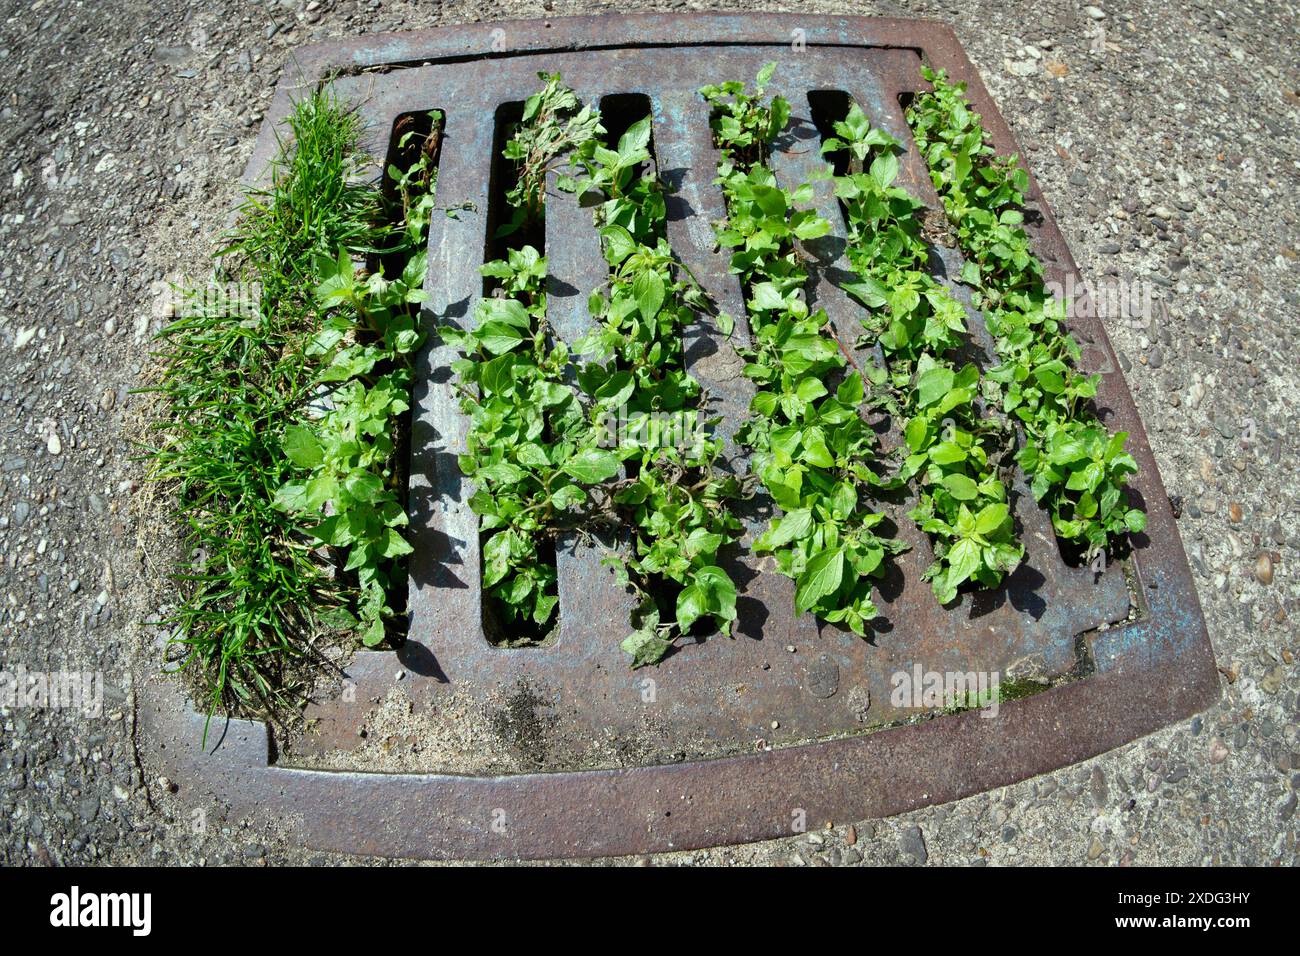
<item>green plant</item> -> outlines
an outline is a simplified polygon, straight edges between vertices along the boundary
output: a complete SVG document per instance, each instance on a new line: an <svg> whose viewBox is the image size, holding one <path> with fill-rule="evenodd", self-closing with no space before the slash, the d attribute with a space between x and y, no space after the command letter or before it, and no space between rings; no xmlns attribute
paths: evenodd
<svg viewBox="0 0 1300 956"><path fill-rule="evenodd" d="M715 469L721 446L701 431L700 388L684 369L681 330L706 303L697 285L674 261L666 241L666 209L659 182L639 169L649 159L650 120L632 125L614 150L603 145L599 113L579 104L558 75L543 75L544 89L530 99L503 155L515 161L518 180L505 194L514 211L507 236L533 224L543 215L542 183L556 157L566 151L575 174L559 176L560 186L590 202L610 272L607 286L591 295L588 307L598 326L574 348L589 359L576 368L567 346L556 340L546 322L546 260L531 246L510 249L506 259L483 267L497 283L497 294L481 300L472 331L443 327L442 336L462 353L454 368L471 425L461 470L479 486L469 501L485 533L483 581L504 616L546 627L556 609L555 569L543 559L539 543L564 531L589 532L599 527L633 528L632 554L614 564L639 598L633 633L623 643L635 667L659 661L703 617L728 633L735 622L736 586L717 564L718 549L740 531L725 502L741 492L740 481ZM626 467L629 477L611 482Z"/></svg>
<svg viewBox="0 0 1300 956"><path fill-rule="evenodd" d="M390 282L381 272L360 275L348 251L341 248L336 257L319 257L315 300L327 317L305 351L318 364L317 382L328 389L328 408L321 417L287 427L283 441L284 454L308 475L280 486L274 503L285 512L315 520L323 511L326 517L304 530L316 542L343 550L347 555L343 571L356 573L360 593L356 605L363 643L375 647L385 639L385 620L393 615L389 594L404 576L404 569L393 564L412 550L399 531L408 524L394 465L395 427L409 407L411 379L410 356L422 342L410 306L423 300L425 257L423 251L409 258L401 275Z"/></svg>
<svg viewBox="0 0 1300 956"><path fill-rule="evenodd" d="M525 620L544 630L553 618L557 602L554 565L543 559L539 543L565 529L582 527L581 507L590 503L589 488L617 474L619 458L598 444L600 436L588 421L572 387L564 381L570 352L563 342L553 342L546 321L546 260L531 246L510 250L507 259L484 264L483 273L498 280L501 295L480 299L472 331L443 327L442 338L463 353L453 365L462 393L462 408L471 418L465 453L458 459L463 473L478 484L468 503L479 517L483 543L483 585L497 604L497 612L508 621Z"/></svg>
<svg viewBox="0 0 1300 956"><path fill-rule="evenodd" d="M510 625L528 624L534 633L544 634L550 627L557 609L556 570L543 548L565 530L585 531L592 525L610 521L605 495L593 502L590 491L620 470L620 458L600 445L601 433L590 420L570 381L571 354L567 345L555 337L546 320L546 259L535 247L521 243L520 237L543 219L545 178L558 156L590 141L600 131L598 114L581 106L557 75L538 74L546 85L525 101L523 113L502 153L514 163L515 180L504 195L513 215L499 234L513 238L504 258L485 263L481 271L493 284L493 293L480 300L468 331L445 323L439 331L444 342L460 350L454 365L463 410L471 419L459 468L478 486L468 502L479 518L483 560L482 582L500 622Z"/></svg>
<svg viewBox="0 0 1300 956"><path fill-rule="evenodd" d="M403 117L404 122L398 124L397 150L399 154L414 152L416 156L404 167L390 163L387 173L392 183L400 213L395 216L395 220L403 224L400 244L403 248L417 251L427 239L430 222L434 211L437 176L436 159L441 138L441 125L444 118L440 110L431 110L425 116L430 128L426 133L416 126L413 117Z"/></svg>
<svg viewBox="0 0 1300 956"><path fill-rule="evenodd" d="M960 278L973 287L1001 363L985 373L990 395L1023 428L1024 443L1016 459L1029 478L1034 497L1049 510L1057 537L1080 546L1088 559L1111 549L1116 539L1145 527L1145 513L1128 505L1123 487L1137 468L1132 456L1123 450L1126 433L1109 434L1091 408L1100 377L1082 375L1076 368L1081 352L1065 326L1066 306L1044 288L1042 266L1032 254L1029 238L1022 227L1027 176L1015 157L998 157L964 93L964 84L951 84L943 73L922 69L933 90L916 96L906 115L967 261Z"/></svg>
<svg viewBox="0 0 1300 956"><path fill-rule="evenodd" d="M190 672L210 699L209 715L221 706L242 708L274 717L300 699L310 682L315 640L338 623L337 613L351 598L343 581L331 576L298 531L296 519L276 507L276 492L297 470L281 444L286 429L315 394L316 361L306 350L317 329L317 308L313 295L315 257L343 248L360 255L374 249L384 234L379 193L363 181L359 118L325 88L297 102L287 122L288 136L272 166L269 186L249 192L223 250L213 289L235 284L257 302L211 297L205 289L185 299L180 315L159 333L158 378L150 390L159 400L146 449L150 477L171 492L191 557L177 570L180 606L158 623L171 630L170 646L184 650L171 669Z"/></svg>
<svg viewBox="0 0 1300 956"><path fill-rule="evenodd" d="M505 197L513 210L512 220L500 229L500 235L508 235L527 223L540 222L544 215L544 192L547 175L556 159L564 154L594 141L601 132L598 113L589 106L580 105L574 92L564 85L559 74L538 73L545 86L525 100L522 116L502 154L517 164L517 180Z"/></svg>
<svg viewBox="0 0 1300 956"><path fill-rule="evenodd" d="M953 359L967 336L966 311L928 271L929 246L921 235L923 204L895 184L901 143L873 126L855 103L844 119L832 124L836 135L823 142L824 154L848 153L850 172L834 180L848 230L847 256L859 279L844 285L868 310L862 319L870 339L881 346L890 375L884 384L892 388L889 405L906 419L903 431L907 456L898 478L919 483L918 504L909 514L932 539L936 559L926 574L940 603L954 601L959 586L971 579L986 587L996 587L1022 559L998 466L1010 436L997 420L983 417L978 407L979 371L973 363L956 368Z"/></svg>
<svg viewBox="0 0 1300 956"><path fill-rule="evenodd" d="M829 224L810 210L797 208L812 197L807 184L789 192L780 187L767 164L770 145L786 124L790 106L779 96L765 102L763 93L775 66L770 64L759 73L753 94L737 81L705 87L700 92L713 108L712 128L721 154L717 181L724 191L728 219L714 228L719 245L731 251L730 267L743 281L754 346L743 351L747 375L759 387L740 437L753 450L753 470L782 513L755 543L755 550L773 553L780 571L796 581L795 608L865 634L865 624L879 613L871 600L871 577L881 574L885 557L905 549L901 542L875 534L884 515L872 510L869 492L883 483L874 470L877 442L860 409L865 396L864 371L846 368L850 361L822 310L810 311L801 294L808 275L794 242L827 235ZM865 373L875 382L880 373L873 369Z"/></svg>
<svg viewBox="0 0 1300 956"><path fill-rule="evenodd" d="M356 594L337 616L358 629L364 645L381 645L396 614L394 599L404 588L406 573L403 559L412 549L401 533L408 521L401 497L404 491L396 458L403 417L409 409L413 355L425 338L417 327L416 307L424 298L427 232L433 209L441 113L431 111L428 131L409 130L398 137L398 155L410 158L404 169L390 164L392 219L369 254L376 271L358 268L354 252L341 245L333 255L322 249L314 258L315 283L311 292L318 315L315 331L302 350L315 370L314 401L300 409L299 420L284 430L282 451L303 472L277 489L275 506L305 523L300 530L310 541L346 555L342 573L355 576ZM398 266L396 278L385 276L385 262Z"/></svg>
<svg viewBox="0 0 1300 956"><path fill-rule="evenodd" d="M703 398L699 384L685 370L682 330L708 307L701 289L676 261L668 245L666 207L660 181L640 168L650 161L651 118L647 117L631 125L612 150L593 139L576 153L585 176L570 188L595 202L593 216L610 269L607 287L590 295L589 311L599 325L579 346L580 353L592 357L577 375L596 417L626 423L615 443L630 475L613 496L622 518L633 530L632 555L613 562L640 598L633 632L621 645L632 655L634 667L657 662L703 618L729 636L736 622L736 585L719 563L719 549L739 536L742 527L727 505L744 491L738 478L717 469L723 444L705 431L714 422L702 422ZM659 596L677 590L671 604Z"/></svg>

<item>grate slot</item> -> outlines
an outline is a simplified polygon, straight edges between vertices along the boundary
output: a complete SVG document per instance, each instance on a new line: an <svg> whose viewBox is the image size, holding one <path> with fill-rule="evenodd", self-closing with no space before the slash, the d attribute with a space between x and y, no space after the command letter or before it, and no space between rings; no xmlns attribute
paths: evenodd
<svg viewBox="0 0 1300 956"><path fill-rule="evenodd" d="M506 199L507 193L518 184L518 171L514 162L505 158L502 154L514 128L523 116L523 101L515 100L498 105L495 111L494 139L488 160L490 197L487 209L486 238L484 261L503 259L509 250L531 245L544 255L546 251L545 219L528 223L519 229L506 235L501 234L502 228L510 223L512 211ZM494 280L484 276L484 294L490 293Z"/></svg>

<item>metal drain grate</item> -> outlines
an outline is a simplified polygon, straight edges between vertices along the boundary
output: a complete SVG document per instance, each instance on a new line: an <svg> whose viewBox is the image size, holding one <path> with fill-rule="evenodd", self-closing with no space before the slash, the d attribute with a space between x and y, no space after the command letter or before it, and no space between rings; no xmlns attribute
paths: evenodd
<svg viewBox="0 0 1300 956"><path fill-rule="evenodd" d="M1095 370L1104 372L1098 400L1113 428L1127 430L1140 471L1134 486L1150 518L1130 561L1097 575L1062 561L1047 518L1019 479L1016 511L1028 557L1002 590L940 608L920 575L930 560L929 543L901 514L896 524L912 548L878 592L889 629L870 643L792 613L792 583L742 550L739 636L691 644L651 671L631 672L621 651L630 601L601 562L601 548L573 543L558 548L559 633L542 647L493 647L483 632L477 526L454 459L466 429L449 381L452 352L436 344L422 357L413 418L410 632L401 652L361 652L347 671L355 692L313 708L318 751L354 748L370 706L390 691L399 665L415 707L436 706L445 695L487 703L518 688L545 709L546 769L591 767L593 741L611 740L639 766L489 777L309 771L271 763L264 725L234 721L213 756L198 754L196 720L173 685L152 686L141 718L176 779L194 781L236 807L267 809L292 821L309 844L353 852L448 857L592 855L680 848L782 835L800 810L811 823L892 813L997 786L1101 752L1207 706L1219 693L1212 654L1179 539L1146 437L1099 320L1082 320L1073 328ZM468 208L431 228L427 314L465 321L480 297L498 109L535 92L538 72L559 72L585 103L618 93L644 95L653 109L655 161L670 188L669 231L674 250L727 313L744 315L739 289L715 248L710 222L724 216L702 84L752 77L766 61L779 61L772 89L793 104L791 127L772 163L788 186L823 168L808 93L833 90L851 97L876 125L911 144L900 98L920 89L922 60L964 81L1000 152L1019 150L949 28L919 21L793 16L646 15L475 26L318 46L298 54L299 88L336 72L338 93L361 104L381 157L398 117L435 108L444 112L437 201ZM989 671L1064 680L1052 689L1003 706L996 720L965 713L864 733L914 716L890 704L891 674L930 671ZM550 323L570 343L587 328L586 298L606 272L588 210L565 197L547 204ZM688 343L688 369L711 392L727 438L746 413L751 393L731 345L702 323ZM820 261L811 296L842 330L858 328L857 309L833 284L843 239L832 234L807 250ZM1036 184L1029 198L1043 215L1029 231L1050 280L1064 282L1078 272ZM293 88L282 82L249 169L255 179L274 150L273 124L285 114ZM934 209L941 208L914 148L903 161L901 182ZM834 224L842 223L827 181L815 181L818 211ZM952 250L941 250L947 275L957 275L962 262Z"/></svg>

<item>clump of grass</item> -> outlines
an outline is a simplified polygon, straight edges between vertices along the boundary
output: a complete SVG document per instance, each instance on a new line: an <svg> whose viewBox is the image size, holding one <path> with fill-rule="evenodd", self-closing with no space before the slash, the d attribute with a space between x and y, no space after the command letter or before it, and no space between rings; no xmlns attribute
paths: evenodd
<svg viewBox="0 0 1300 956"><path fill-rule="evenodd" d="M302 664L318 658L317 641L332 628L332 611L347 605L347 587L297 529L298 520L275 507L276 491L294 476L294 466L282 449L283 434L313 396L317 381L306 345L319 326L314 259L344 250L359 256L375 252L384 234L380 191L361 177L361 119L325 89L296 103L268 186L248 194L219 258L213 289L232 282L242 289L260 288L260 298L252 307L206 294L187 294L180 316L160 332L160 375L153 387L161 408L146 447L152 478L169 484L191 556L176 574L182 591L180 607L159 624L169 628L172 670L190 672L210 699L210 714L222 707L272 716L301 701L311 674Z"/></svg>

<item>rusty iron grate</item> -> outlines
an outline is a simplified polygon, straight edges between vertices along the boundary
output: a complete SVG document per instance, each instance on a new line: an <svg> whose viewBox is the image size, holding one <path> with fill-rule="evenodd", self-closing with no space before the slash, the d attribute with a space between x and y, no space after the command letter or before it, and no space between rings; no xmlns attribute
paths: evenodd
<svg viewBox="0 0 1300 956"><path fill-rule="evenodd" d="M370 706L393 689L395 669L405 669L404 690L416 708L437 708L445 695L482 703L520 694L545 713L545 771L483 776L439 766L436 773L372 773L287 766L264 724L232 720L212 755L198 752L199 723L175 685L154 682L141 710L145 733L174 776L243 809L263 808L287 821L309 845L352 852L415 857L552 857L647 852L780 836L800 812L811 824L890 814L988 789L1092 756L1208 706L1220 692L1208 637L1156 463L1100 320L1083 318L1073 327L1102 383L1097 400L1112 427L1127 430L1140 471L1134 486L1150 518L1129 560L1098 575L1062 560L1049 524L1020 479L1016 509L1028 558L1002 589L939 608L922 578L930 546L906 518L895 522L912 547L878 591L888 629L868 642L792 613L792 583L748 556L736 574L742 590L739 637L690 644L654 670L631 672L620 648L630 601L601 562L602 548L574 543L557 548L561 624L555 638L535 648L494 647L483 632L477 527L453 457L466 426L451 392L449 350L435 343L422 357L413 413L410 637L400 652L360 652L348 668L350 693L315 706L307 754L355 749ZM669 234L674 250L728 313L744 315L739 289L714 245L710 223L724 215L702 84L751 77L769 60L779 62L772 90L792 102L792 125L773 161L785 185L807 180L822 164L809 93L848 94L875 124L910 144L901 101L920 88L923 60L964 81L1000 152L1020 151L950 28L931 22L838 17L700 15L577 18L463 27L320 45L300 51L282 80L249 167L249 179L260 177L275 147L273 130L296 92L331 75L341 96L359 101L381 157L400 116L443 110L438 204L466 206L454 216L436 217L431 230L427 320L470 317L484 286L478 270L488 244L492 160L500 109L535 92L538 71L558 72L586 103L633 93L653 109L655 162L671 190ZM1052 689L1003 705L996 720L971 712L920 719L891 705L891 676L920 666L929 671L994 671L1052 681ZM601 283L606 269L588 211L569 201L551 201L545 221L552 325L571 342L586 328L586 294ZM732 347L701 327L688 345L688 367L714 397L727 436L744 417L750 396ZM820 261L811 295L841 329L857 328L856 308L834 284L842 242L834 234L809 251ZM1041 214L1029 231L1050 280L1065 283L1078 271L1035 182L1029 199ZM934 209L940 206L914 148L903 162L901 182ZM820 214L841 224L827 181L815 191ZM615 742L619 767L592 757L594 741ZM956 252L940 250L948 276L961 270Z"/></svg>

